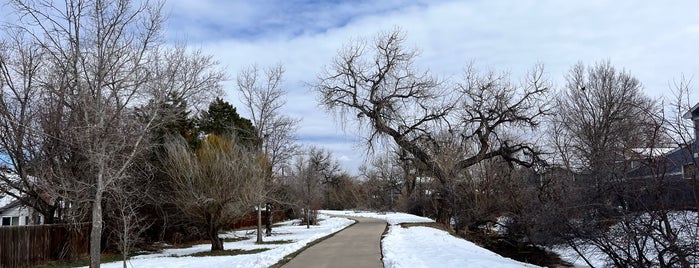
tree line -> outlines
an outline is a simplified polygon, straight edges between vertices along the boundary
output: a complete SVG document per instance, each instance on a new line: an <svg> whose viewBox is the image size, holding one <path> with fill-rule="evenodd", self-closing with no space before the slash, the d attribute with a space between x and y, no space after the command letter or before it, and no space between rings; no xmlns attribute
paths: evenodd
<svg viewBox="0 0 699 268"><path fill-rule="evenodd" d="M299 120L283 113L286 92L283 86L284 67L279 65L262 68L254 65L243 69L234 77L243 107L251 118L243 118L234 106L223 99L222 82L228 78L213 56L181 46L167 46L163 40L163 3L150 1L67 1L62 5L49 1L16 1L8 4L17 14L18 22L4 25L0 42L0 148L3 157L3 171L0 175L0 196L11 196L34 211L29 221L34 224L90 223L90 267L99 267L101 253L106 250L121 252L125 264L129 253L158 241L180 243L209 239L212 251L225 249L218 233L231 228L236 221L255 213L258 218L257 242L262 242L263 233L272 236L273 210L287 212L288 217L303 217L305 224L316 224L317 210L322 207L348 208L357 206L358 196L340 191L357 185L330 152L321 148L302 149L294 140ZM261 222L263 210L266 222Z"/></svg>
<svg viewBox="0 0 699 268"><path fill-rule="evenodd" d="M42 215L45 223L91 222L91 267L98 267L102 250L113 247L124 255L144 242L210 239L213 251L224 249L217 233L245 215L258 213L257 242L262 242L262 234L272 235L272 210L284 210L307 225L316 224L316 210L356 208L405 211L432 218L485 245L496 240L519 246L568 245L585 257L590 244L617 266L689 266L697 264L697 218L675 221L680 209L668 200L668 189L678 186L656 153L672 146L693 152L694 127L681 116L692 107L690 84L683 80L673 87L676 99L668 104L645 95L640 80L606 62L572 65L561 88L554 88L542 65L537 65L518 83L508 73L479 70L474 63L467 65L461 77L446 80L414 66L419 53L407 47L405 34L398 29L377 34L371 41L359 40L345 45L311 85L323 107L360 126L370 158L355 176L342 170L338 161L326 148L303 148L294 141L299 120L281 113L285 103L284 66L244 68L234 79L249 118L240 117L236 108L222 98L222 82L228 77L213 56L183 47L164 44L162 2L67 1L59 6L50 1L12 0L9 5L18 15L19 22L5 25L0 46L0 148L6 162L0 178L0 193L16 198ZM696 177L681 184L691 193L683 209L699 209ZM490 232L498 224L503 232ZM639 165L648 172L639 176Z"/></svg>
<svg viewBox="0 0 699 268"><path fill-rule="evenodd" d="M676 98L669 103L647 96L640 81L625 70L616 68L608 60L588 65L581 63L573 65L566 75L564 87L554 88L541 64L534 66L521 82L516 82L505 72L479 70L472 64L467 65L461 77L454 79L442 79L415 66L416 51L407 47L405 34L398 29L377 34L373 39L356 41L345 45L313 84L324 107L361 126L367 149L380 155L362 169L362 175L369 188L368 205L376 209L405 211L433 218L464 236L494 249L507 247L514 258L518 252L537 250L542 246L566 245L574 250L590 265L591 254L603 255L609 265L620 267L692 267L698 260L699 216L685 211L696 211L699 205L696 171L695 115L687 117L687 112L697 107L691 100L692 89L688 81L683 79L670 88Z"/></svg>
<svg viewBox="0 0 699 268"><path fill-rule="evenodd" d="M1 195L10 195L38 214L31 217L32 223L75 223L90 222L90 267L99 267L101 251L115 248L126 258L135 246L154 241L187 241L208 237L214 250L223 250L223 244L217 233L223 228L229 228L235 220L268 203L274 175L295 151L293 137L297 121L280 113L284 91L280 86L283 68L275 67L259 72L255 66L239 74L238 85L252 119L242 118L231 104L221 99L223 81L228 77L212 56L180 46L167 46L163 38L163 3L154 1L69 1L59 4L52 1L9 1L8 6L16 12L18 21L4 25L0 45L0 145L4 160L0 183Z"/></svg>

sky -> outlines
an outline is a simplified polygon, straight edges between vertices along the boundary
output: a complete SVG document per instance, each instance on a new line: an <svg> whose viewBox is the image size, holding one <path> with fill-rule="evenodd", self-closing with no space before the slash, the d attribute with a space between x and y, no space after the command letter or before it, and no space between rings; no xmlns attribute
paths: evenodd
<svg viewBox="0 0 699 268"><path fill-rule="evenodd" d="M514 81L519 81L536 64L543 64L548 77L558 89L562 86L566 72L578 61L589 65L606 59L618 68L627 70L641 81L648 95L655 98L671 98L670 85L682 77L693 78L699 75L699 1L591 0L580 1L528 0L509 1L489 0L454 1L450 0L384 0L378 1L350 0L254 0L246 1L224 0L171 0L166 3L164 12L169 16L165 30L167 43L186 45L214 56L229 74L229 81L225 82L226 100L234 104L243 116L248 116L240 103L234 79L239 70L254 64L262 68L282 63L286 71L283 86L288 93L284 113L302 120L297 134L300 144L328 148L349 172L353 174L368 156L354 124L342 125L337 115L331 114L318 105L318 98L309 85L315 82L318 74L330 63L341 47L352 39L363 38L371 39L379 32L400 28L406 34L408 46L416 48L420 53L415 62L416 68L443 77L459 77L468 63L473 62L478 69L510 72Z"/></svg>
<svg viewBox="0 0 699 268"><path fill-rule="evenodd" d="M241 108L234 78L241 68L255 64L261 68L281 63L286 70L283 85L288 97L285 113L301 120L298 133L300 144L328 148L351 174L368 158L356 126L352 124L343 125L338 116L327 112L317 102L318 98L309 85L315 82L319 73L330 63L341 47L352 39L363 38L372 39L377 33L398 28L405 32L409 46L421 52L415 62L417 68L442 77L457 77L463 74L464 67L471 61L479 69L509 72L515 81L519 81L534 64L544 64L547 77L558 87L563 86L566 73L574 63L592 64L605 60L639 78L649 96L656 98L671 98L670 85L682 77L692 78L699 75L699 14L699 2L695 1L545 1L451 1L447 0L429 1L386 0L378 1L309 0L305 1L247 1L199 0L195 1L169 1L164 9L169 16L166 34L168 41L183 43L213 55L231 75L225 86L226 100ZM245 116L244 109L238 109Z"/></svg>

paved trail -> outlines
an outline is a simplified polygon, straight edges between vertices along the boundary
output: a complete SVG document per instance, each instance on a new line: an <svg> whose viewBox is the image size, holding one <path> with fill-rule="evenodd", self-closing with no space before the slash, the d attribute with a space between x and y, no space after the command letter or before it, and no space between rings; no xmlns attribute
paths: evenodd
<svg viewBox="0 0 699 268"><path fill-rule="evenodd" d="M349 267L354 268L358 267L367 268L382 268L381 251L380 244L381 236L386 227L386 222L382 220L369 218L351 218L358 221L356 224L313 246L305 250L282 267L286 268L331 267L336 268Z"/></svg>

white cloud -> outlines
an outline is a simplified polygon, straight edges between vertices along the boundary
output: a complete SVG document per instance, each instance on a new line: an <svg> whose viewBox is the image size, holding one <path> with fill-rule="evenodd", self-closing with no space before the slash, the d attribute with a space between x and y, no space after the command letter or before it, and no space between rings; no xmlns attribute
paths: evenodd
<svg viewBox="0 0 699 268"><path fill-rule="evenodd" d="M395 25L407 32L409 45L419 49L422 55L416 62L420 67L445 77L458 77L465 63L472 60L480 67L510 71L517 80L535 63L543 63L552 79L559 85L570 66L579 61L587 63L608 59L616 66L627 69L644 83L649 94L656 97L668 94L667 82L684 74L690 76L699 73L699 57L696 48L699 43L699 17L695 15L699 2L681 1L670 4L662 2L623 1L449 1L414 3L407 1L363 1L356 6L350 1L315 8L306 1L300 8L286 13L272 6L279 2L213 1L172 1L173 17L183 20L173 24L179 26L168 31L191 37L188 43L214 55L226 65L233 78L240 68L254 63L264 66L280 63L286 67L286 86L289 91L287 113L303 118L300 135L339 135L356 133L355 126L342 131L336 120L317 105L316 97L305 83L312 83L324 66L330 63L337 50L351 38L361 36L371 37L380 30L391 30ZM345 167L356 168L364 156L364 151L353 148L351 142L325 143L339 156L346 157ZM236 103L235 87L232 82L227 85L228 99ZM245 28L265 33L260 35L240 33ZM383 6L372 9L378 2ZM265 24L273 29L262 29ZM314 28L303 32L304 27Z"/></svg>

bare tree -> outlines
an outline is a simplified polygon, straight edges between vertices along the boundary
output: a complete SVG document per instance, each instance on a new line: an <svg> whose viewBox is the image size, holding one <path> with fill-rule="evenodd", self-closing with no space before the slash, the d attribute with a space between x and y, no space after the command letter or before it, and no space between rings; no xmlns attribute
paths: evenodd
<svg viewBox="0 0 699 268"><path fill-rule="evenodd" d="M294 141L294 136L299 120L284 115L281 110L285 104L284 96L286 92L281 88L284 70L281 64L264 70L264 75L261 75L257 66L252 66L242 70L238 75L237 80L238 89L242 96L242 100L251 116L252 121L257 131L256 135L260 145L261 152L269 158L271 166L268 179L270 192L274 184L271 176L280 175L283 167L289 164L288 162L298 149ZM272 220L270 210L271 203L267 203L264 207L266 208L266 235L270 237ZM257 242L262 243L261 228L260 204L258 208L258 231Z"/></svg>
<svg viewBox="0 0 699 268"><path fill-rule="evenodd" d="M423 167L422 170L438 181L443 187L439 189L437 221L448 224L454 209L448 202L451 178L456 177L451 172L463 170L485 159L500 157L517 164L529 166L539 158L539 152L533 144L507 138L506 132L517 134L538 126L541 118L549 111L545 97L549 85L543 78L543 71L541 67L534 68L523 85L512 84L506 74L480 73L471 67L467 68L462 82L451 85L413 67L413 61L417 54L404 46L405 39L402 32L396 31L379 34L372 43L361 41L351 44L340 51L331 66L322 73L314 87L320 96L320 101L328 110L340 112L346 120L356 120L367 129L366 138L369 149L383 141L395 144ZM435 160L441 153L435 137L446 133L457 138L463 153L449 166L444 166Z"/></svg>
<svg viewBox="0 0 699 268"><path fill-rule="evenodd" d="M553 128L557 152L565 162L558 163L570 170L580 173L579 179L589 186L582 189L586 191L583 195L589 198L586 203L592 210L602 214L611 213L616 206L628 207L633 194L629 195L629 184L626 179L632 165L622 165L641 148L648 148L656 151L668 142L662 128L663 124L659 106L656 101L649 98L643 94L640 82L624 70L619 71L607 61L587 67L580 63L573 66L568 74L566 88L561 91L557 100L557 111L553 121Z"/></svg>
<svg viewBox="0 0 699 268"><path fill-rule="evenodd" d="M252 122L257 129L258 140L262 141L261 146L262 152L270 158L274 174L280 174L283 166L287 164L298 148L295 142L295 133L299 120L288 116L283 113L282 109L286 103L285 96L286 92L282 87L284 68L279 65L265 69L263 76L255 65L242 70L238 75L237 80L238 89L242 96L243 103L250 114Z"/></svg>
<svg viewBox="0 0 699 268"><path fill-rule="evenodd" d="M81 221L90 218L92 223L90 243L91 268L99 266L104 214L102 205L119 181L128 179L135 158L146 150L146 137L155 124L155 110L144 120L134 120L135 108L149 100L157 102L174 90L187 97L206 97L199 94L220 89L221 72L210 69L216 63L199 55L190 56L182 50L159 50L162 21L161 13L162 3L122 1L67 1L62 5L43 0L12 0L10 4L18 18L17 23L5 27L8 36L17 37L8 54L21 61L3 62L3 92L11 92L17 96L4 95L3 127L10 129L3 145L4 149L14 151L13 168L19 170L18 174L27 173L27 163L31 163L31 172L36 175L36 186L42 189L26 191L33 200L26 202L51 217L56 203L69 204L73 219ZM17 154L23 147L31 159L24 159ZM181 61L171 61L167 57L183 56ZM22 71L11 70L8 66L19 67L24 66ZM52 197L48 199L37 198L34 193ZM201 85L215 87L203 90ZM20 175L26 182L28 176ZM32 54L25 53L31 49Z"/></svg>
<svg viewBox="0 0 699 268"><path fill-rule="evenodd" d="M292 170L292 174L290 177L292 181L288 188L290 188L296 204L301 210L303 219L301 223L306 223L308 229L312 223L313 224L311 219L312 209L318 205L319 201L318 201L320 194L320 179L312 172L307 163L305 157L298 156Z"/></svg>
<svg viewBox="0 0 699 268"><path fill-rule="evenodd" d="M394 159L391 154L374 158L371 162L369 166L364 166L360 167L360 171L367 187L367 201L370 208L384 210L394 210L396 206L397 201L403 193L408 196L412 195L407 191L403 192L403 187L408 188L409 182L404 170L399 166L398 159Z"/></svg>
<svg viewBox="0 0 699 268"><path fill-rule="evenodd" d="M0 141L3 154L7 156L3 164L11 172L3 172L0 178L5 193L33 208L43 215L45 223L54 223L54 214L58 206L55 200L43 198L45 191L42 187L51 184L44 181L44 185L37 183L36 179L30 175L34 159L40 157L40 152L35 149L41 145L41 125L37 122L42 115L41 105L42 100L41 85L41 63L47 59L41 47L23 32L9 27L5 34L5 39L0 44L0 101L0 127L3 131L0 135Z"/></svg>
<svg viewBox="0 0 699 268"><path fill-rule="evenodd" d="M171 141L166 144L166 154L163 158L166 171L171 178L174 188L174 201L183 213L206 228L207 233L211 240L212 250L223 250L222 240L218 238L218 231L225 226L246 213L259 199L259 195L264 189L263 175L266 168L264 157L256 153L246 150L244 146L236 145L233 141L211 134L202 141L201 148L194 152L190 150L186 142L179 136L170 137Z"/></svg>
<svg viewBox="0 0 699 268"><path fill-rule="evenodd" d="M326 209L341 210L363 208L367 207L367 196L365 189L366 184L358 178L346 172L340 172L332 176L330 180L325 182L323 186L323 202L321 207ZM398 193L394 196L397 197Z"/></svg>
<svg viewBox="0 0 699 268"><path fill-rule="evenodd" d="M206 109L209 103L223 94L221 82L227 79L227 75L223 69L219 66L219 62L210 55L203 54L200 50L189 51L189 49L183 46L177 46L171 49L160 48L150 61L151 78L155 80L152 84L153 90L160 91L165 90L168 97L175 99L180 99L186 101L190 110L195 113Z"/></svg>
<svg viewBox="0 0 699 268"><path fill-rule="evenodd" d="M293 168L291 178L293 180L289 186L292 190L294 197L298 206L302 208L304 221L309 229L311 225L316 223L316 216L314 212L318 209L322 201L322 187L324 183L339 175L339 163L333 159L332 154L328 151L314 147L310 147L306 154L297 156L295 164Z"/></svg>
<svg viewBox="0 0 699 268"><path fill-rule="evenodd" d="M124 177L135 156L142 147L144 131L133 140L123 138L117 127L123 127L125 115L148 81L149 77L146 67L146 58L156 41L162 22L160 11L161 5L152 5L147 2L135 7L127 1L112 4L100 1L92 2L66 2L64 7L55 7L51 1L17 1L11 2L20 15L19 25L29 25L21 29L32 36L34 41L41 45L49 60L57 74L43 82L49 87L70 89L70 96L65 100L76 123L69 142L78 149L85 161L87 180L77 189L89 194L79 200L91 202L91 267L98 267L100 263L100 249L103 226L103 203L105 192L114 182ZM121 153L115 157L114 152ZM37 29L39 34L34 35Z"/></svg>
<svg viewBox="0 0 699 268"><path fill-rule="evenodd" d="M585 169L590 172L605 170L605 166L613 163L614 158L631 148L647 148L653 145L653 128L657 126L653 120L659 109L657 102L643 95L641 83L634 77L622 70L618 71L606 60L589 67L579 63L573 66L568 74L566 87L560 94L557 103L558 110L555 121L559 124L564 140L577 157L570 160L570 166L577 169Z"/></svg>
<svg viewBox="0 0 699 268"><path fill-rule="evenodd" d="M687 148L691 161L687 161L689 165L694 167L694 180L689 180L692 192L691 200L693 198L695 209L699 210L699 172L696 171L699 166L699 158L693 156L699 153L699 118L691 113L692 109L698 104L691 101L698 96L691 94L694 92L691 81L683 76L679 81L674 83L672 90L675 98L670 107L670 114L668 116L666 125L670 136L673 143L678 144ZM696 221L699 226L699 214Z"/></svg>
<svg viewBox="0 0 699 268"><path fill-rule="evenodd" d="M668 119L657 102L643 95L641 83L625 71L618 71L607 61L589 67L579 64L572 67L567 79L567 86L559 95L559 108L554 121L556 148L561 156L559 164L577 172L571 188L561 201L550 207L559 213L550 216L558 218L557 224L564 226L557 235L584 258L588 258L585 247L591 247L605 256L610 264L620 267L690 267L696 264L696 241L696 228L685 224L690 214L678 210L677 202L672 201L687 192L687 180L675 178L671 171L676 161L685 162L683 155L690 156L693 144L674 138L684 136L675 130L683 129L681 116L692 106L673 107L677 113L676 120ZM663 148L681 146L667 154Z"/></svg>
<svg viewBox="0 0 699 268"><path fill-rule="evenodd" d="M131 181L120 180L114 189L108 193L111 204L114 208L107 211L109 217L116 220L111 224L115 225L113 234L117 242L119 250L122 255L123 268L127 268L127 260L129 255L140 240L140 235L152 225L141 217L139 210L143 207L144 203L142 202L143 197L138 196L144 193L139 188L144 186L137 183L127 183Z"/></svg>

